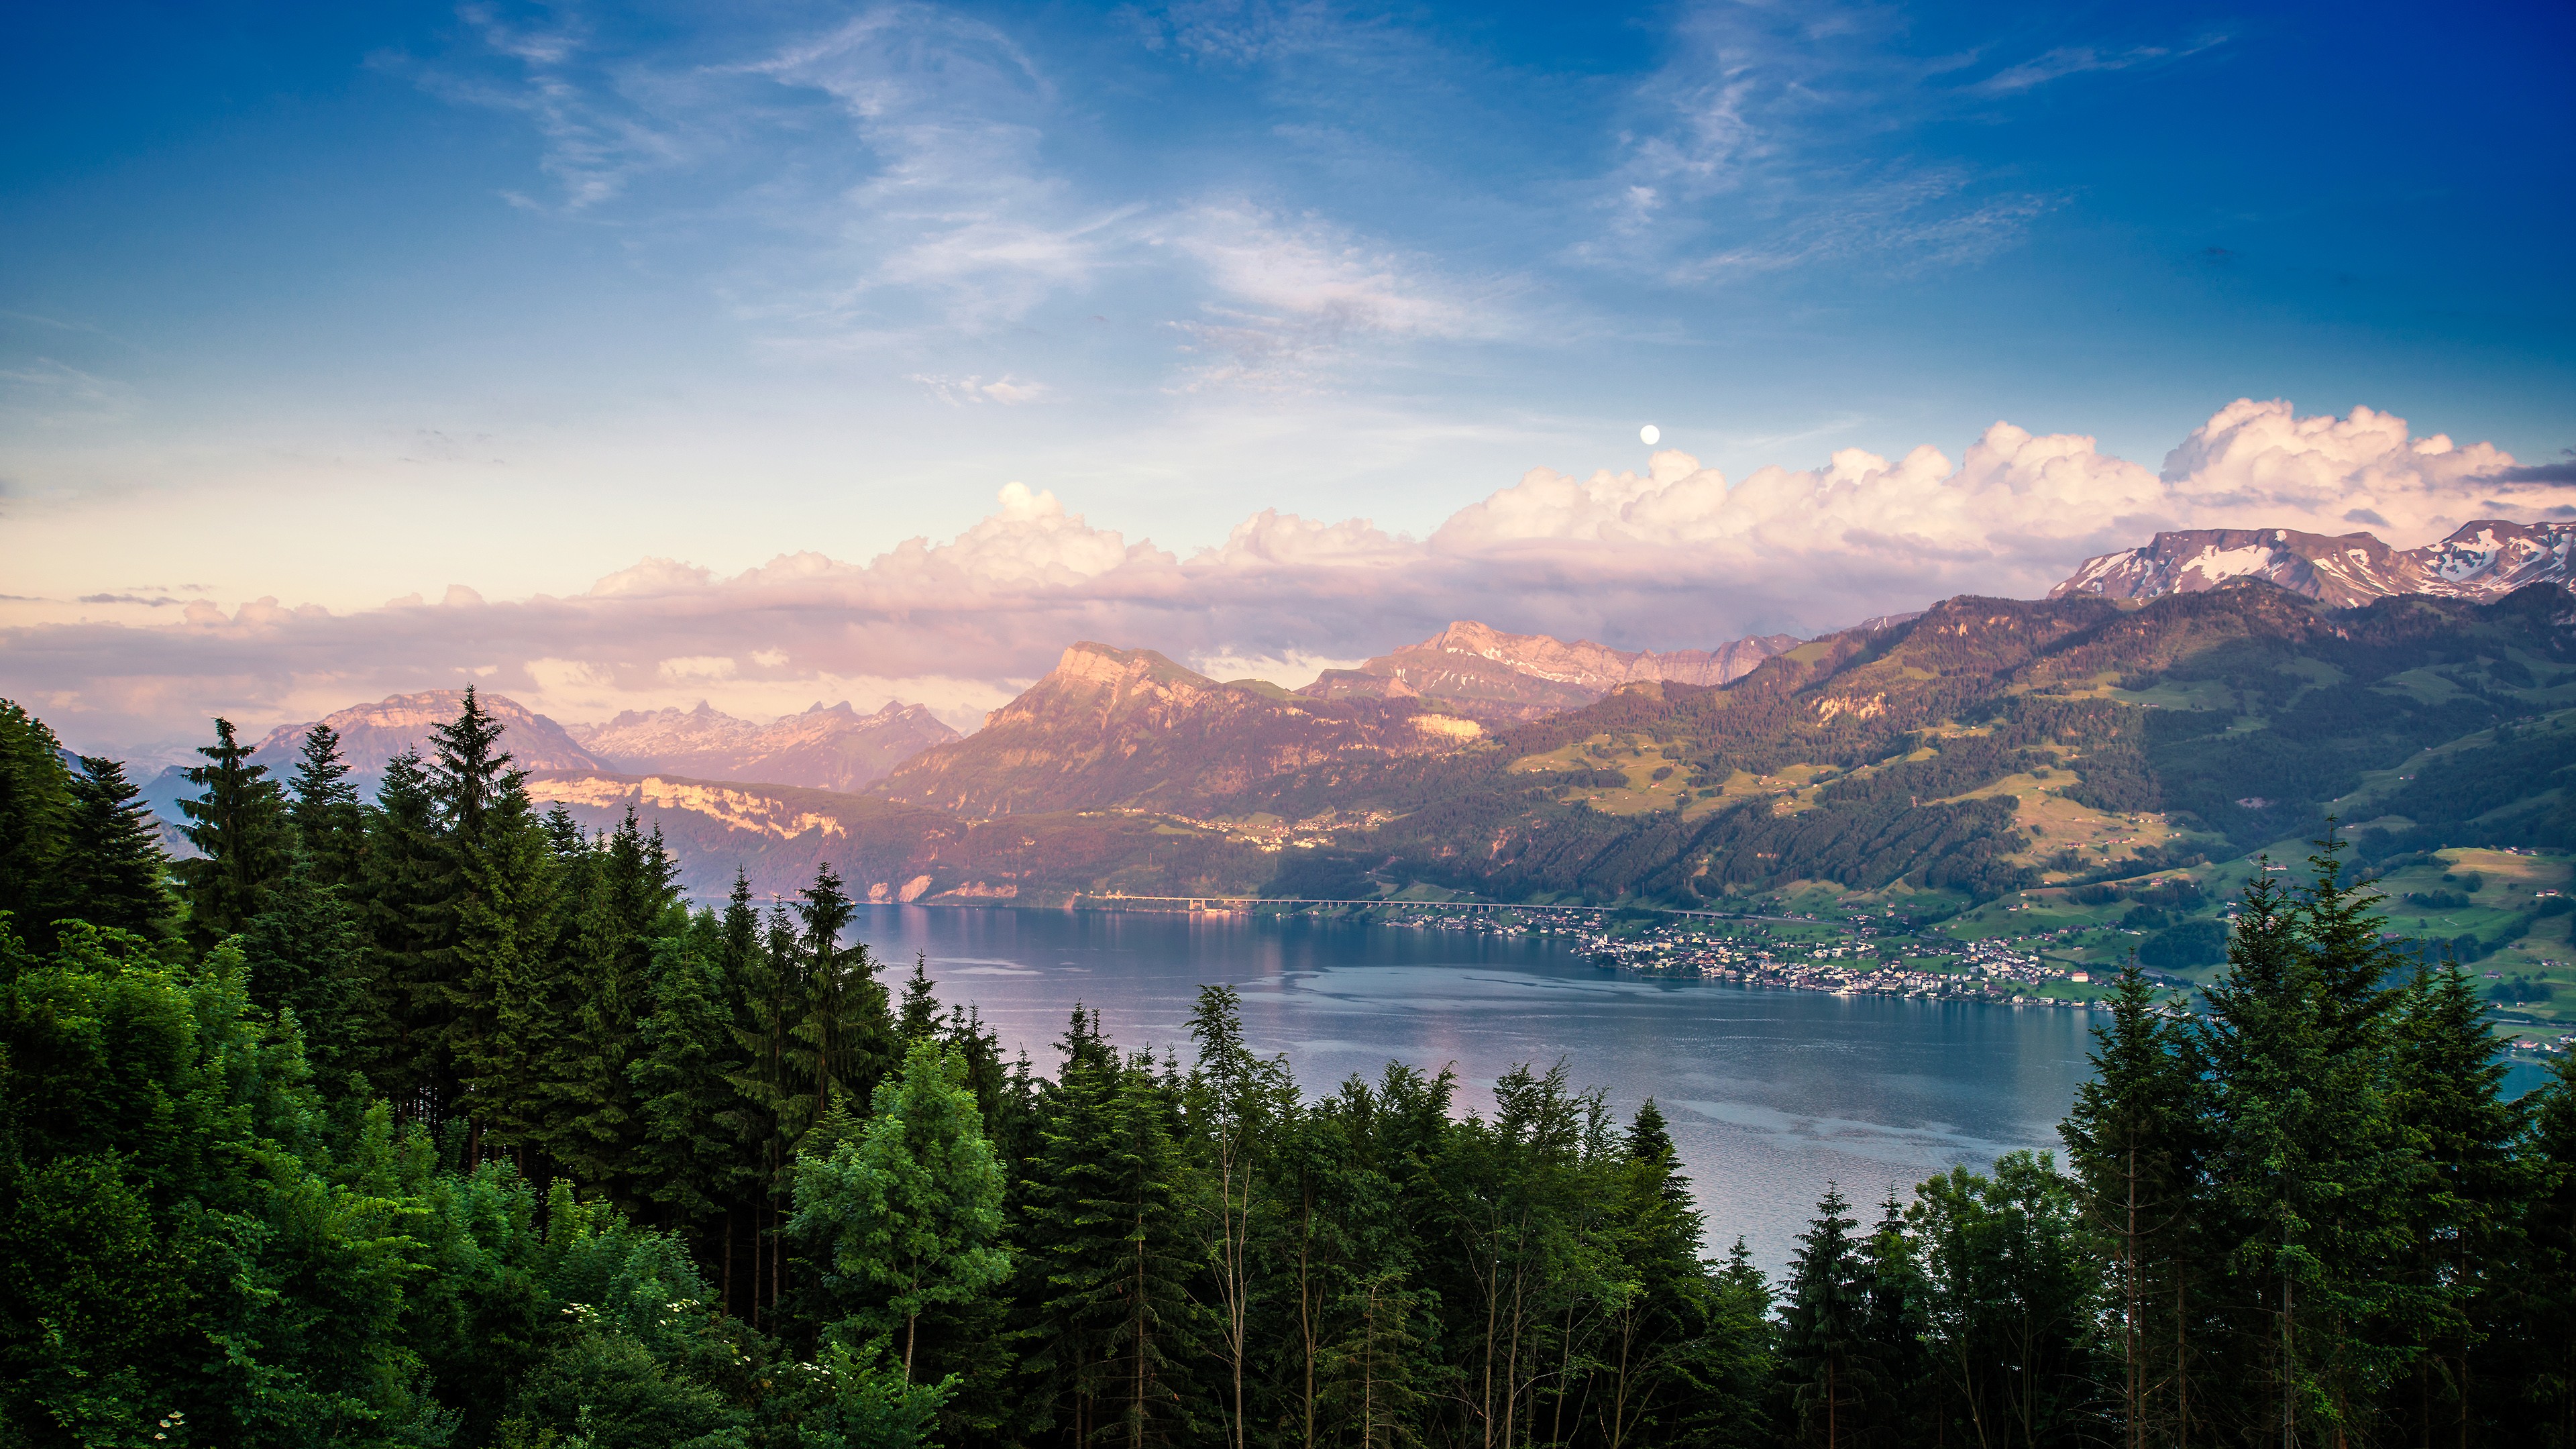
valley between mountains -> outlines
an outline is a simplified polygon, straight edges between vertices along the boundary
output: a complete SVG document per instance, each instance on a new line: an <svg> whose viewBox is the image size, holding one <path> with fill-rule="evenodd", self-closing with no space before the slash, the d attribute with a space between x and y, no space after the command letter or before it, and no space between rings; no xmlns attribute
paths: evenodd
<svg viewBox="0 0 2576 1449"><path fill-rule="evenodd" d="M600 828L633 813L667 839L694 894L720 895L741 871L759 893L792 893L827 862L867 901L1060 907L1078 903L1183 906L1212 899L1475 901L1948 918L1957 928L2027 931L2005 912L2057 911L2066 927L2169 941L2172 967L2209 964L2188 927L2218 911L2261 854L2296 860L2332 817L2389 882L2401 926L2458 954L2518 968L2544 1001L2570 953L2559 853L2576 844L2576 603L2568 588L2576 525L2481 522L2426 550L2278 530L2177 533L2086 563L2043 601L1960 597L1814 639L1746 638L1703 651L1650 653L1501 632L1470 621L1294 691L1259 679L1214 680L1149 649L1076 641L1053 670L962 738L918 706L820 707L761 727L702 707L566 727L488 694L532 795ZM457 692L433 691L344 710L328 719L363 778L455 712ZM282 767L308 726L277 730L258 757Z"/></svg>

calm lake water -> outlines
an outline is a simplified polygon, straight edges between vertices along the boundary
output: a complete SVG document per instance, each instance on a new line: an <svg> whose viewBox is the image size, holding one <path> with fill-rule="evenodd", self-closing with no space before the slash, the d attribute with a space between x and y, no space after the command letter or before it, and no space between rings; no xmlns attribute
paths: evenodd
<svg viewBox="0 0 2576 1449"><path fill-rule="evenodd" d="M1075 1002L1100 1009L1109 1036L1124 1047L1189 1049L1185 1021L1200 984L1230 983L1243 995L1246 1033L1257 1050L1285 1053L1310 1095L1396 1059L1431 1072L1454 1062L1466 1107L1489 1108L1491 1084L1516 1064L1566 1062L1574 1086L1602 1088L1623 1122L1650 1095L1663 1107L1706 1214L1712 1252L1742 1235L1767 1271L1783 1266L1829 1180L1864 1206L1957 1163L1981 1168L2008 1150L2057 1148L2056 1128L2088 1070L2090 1014L2053 1009L1867 998L1638 977L1593 965L1564 942L1309 921L869 906L853 928L881 959L893 987L922 952L945 1002L976 1004L1010 1051L1024 1048L1046 1073Z"/></svg>

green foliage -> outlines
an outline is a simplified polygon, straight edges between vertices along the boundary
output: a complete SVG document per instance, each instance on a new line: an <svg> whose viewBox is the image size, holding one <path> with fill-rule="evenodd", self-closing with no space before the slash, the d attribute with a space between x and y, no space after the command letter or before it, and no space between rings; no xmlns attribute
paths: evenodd
<svg viewBox="0 0 2576 1449"><path fill-rule="evenodd" d="M2159 931L2140 944L2136 955L2142 964L2169 970L2185 970L2217 964L2226 959L2228 928L2223 922L2195 919Z"/></svg>
<svg viewBox="0 0 2576 1449"><path fill-rule="evenodd" d="M180 802L189 823L181 831L201 855L185 864L181 872L188 886L188 935L202 949L242 929L265 907L269 893L288 871L289 845L281 793L264 766L248 763L253 747L239 740L230 721L216 718L216 743L198 750L210 763L187 769L186 778L203 792L198 798Z"/></svg>
<svg viewBox="0 0 2576 1449"><path fill-rule="evenodd" d="M532 807L490 720L471 699L430 765L397 759L373 804L346 798L330 743L309 744L286 813L225 732L194 819L225 852L191 876L191 945L168 936L129 792L102 761L71 771L39 721L0 707L0 849L43 875L0 880L30 925L0 916L0 1442L19 1444L922 1446L1634 1446L2489 1442L2576 1442L2576 1067L2511 1104L2479 991L2457 965L2402 958L2329 837L2298 888L2257 871L2197 1019L2127 969L2065 1130L2069 1167L2023 1152L1890 1194L1869 1230L1830 1192L1777 1295L1742 1247L1713 1263L1661 1109L1647 1101L1623 1125L1557 1068L1506 1073L1487 1113L1458 1111L1454 1079L1397 1066L1313 1097L1249 1043L1234 993L1210 986L1191 1015L1192 1064L1121 1053L1077 1006L1052 1081L1014 1065L969 1008L942 1015L924 962L893 1011L833 871L764 921L740 880L721 914L682 907L668 850L632 820L596 839ZM2138 749L2086 788L2153 766L2164 743L2104 701L2051 696L1978 704L1960 674L1931 673L1938 702L1993 731L1830 786L1809 816L1633 826L1634 862L1713 830L1893 869L1910 800L1999 768L2057 768L2054 738ZM1867 765L1876 723L1817 725L1799 690L1906 652L1881 634L1876 649L1788 672L1740 698L1675 691L1684 708L1735 711ZM2009 607L2077 665L2131 616ZM1905 666L2014 667L1966 630L1923 640ZM2261 690L2265 655L2195 654L2229 690ZM2188 912L2198 898L2104 883L2092 903ZM1543 868L1605 883L1598 838ZM1940 859L1994 862L1992 835L1925 846Z"/></svg>
<svg viewBox="0 0 2576 1449"><path fill-rule="evenodd" d="M905 1383L914 1382L919 1320L927 1310L965 1306L1009 1276L1011 1259L1003 1241L1003 1171L983 1133L980 1113L965 1080L964 1065L945 1044L926 1039L913 1045L899 1078L878 1086L870 1119L857 1139L840 1143L824 1156L808 1153L797 1160L793 1233L818 1245L828 1266L824 1286L846 1327L835 1334L850 1343L892 1335L899 1341Z"/></svg>

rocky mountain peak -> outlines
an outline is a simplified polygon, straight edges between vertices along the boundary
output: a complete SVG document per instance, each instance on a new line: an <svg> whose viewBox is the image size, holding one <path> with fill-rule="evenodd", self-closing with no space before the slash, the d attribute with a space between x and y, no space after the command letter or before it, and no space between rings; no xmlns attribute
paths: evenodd
<svg viewBox="0 0 2576 1449"><path fill-rule="evenodd" d="M2355 607L2383 597L2415 593L2487 601L2532 583L2569 584L2571 551L2576 551L2576 524L2481 520L2465 525L2439 543L2400 551L2368 532L2329 536L2287 529L2214 529L2159 532L2147 545L2091 558L2049 593L2051 598L2090 596L2117 599L2150 599L2170 593L2199 593L2235 579L2258 578L2333 607Z"/></svg>

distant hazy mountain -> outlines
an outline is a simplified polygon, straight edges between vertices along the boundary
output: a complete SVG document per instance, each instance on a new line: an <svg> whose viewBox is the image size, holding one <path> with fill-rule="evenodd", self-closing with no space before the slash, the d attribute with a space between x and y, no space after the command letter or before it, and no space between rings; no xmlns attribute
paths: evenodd
<svg viewBox="0 0 2576 1449"><path fill-rule="evenodd" d="M1179 809L1238 792L1253 782L1349 760L1375 761L1450 752L1481 737L1484 727L1429 700L1305 698L1259 680L1219 683L1149 650L1130 651L1085 641L1066 650L1057 668L989 718L977 734L914 756L874 788L887 799L977 817L1038 811L1133 806Z"/></svg>
<svg viewBox="0 0 2576 1449"><path fill-rule="evenodd" d="M1130 894L1179 894L1234 889L1272 875L1281 845L1220 825L1137 811L1011 814L978 821L862 795L762 783L691 780L668 776L555 771L536 774L527 787L536 801L561 805L591 829L611 828L631 807L648 829L659 829L676 856L684 889L701 898L721 897L741 870L755 894L791 896L812 881L818 865L829 863L859 898L880 903L994 904L1035 896L1053 899L1109 881Z"/></svg>
<svg viewBox="0 0 2576 1449"><path fill-rule="evenodd" d="M1566 642L1549 636L1507 634L1473 621L1456 621L1435 637L1370 660L1353 670L1331 670L1297 693L1319 699L1402 699L1425 697L1448 701L1468 713L1491 719L1532 720L1589 704L1625 684L1654 680L1706 686L1728 683L1800 642L1784 634L1735 640L1712 651L1622 651L1586 641Z"/></svg>
<svg viewBox="0 0 2576 1449"><path fill-rule="evenodd" d="M2352 608L2378 598L2414 593L2490 601L2531 583L2569 584L2571 550L2576 550L2576 524L2526 524L2491 520L2469 523L2438 544L2398 551L2367 532L2332 537L2283 529L2162 531L2147 545L2090 559L2049 595L2136 599L2203 591L2235 577L2260 577L2287 590L2337 607Z"/></svg>
<svg viewBox="0 0 2576 1449"><path fill-rule="evenodd" d="M705 780L756 781L848 792L885 775L901 762L929 748L957 740L959 735L920 705L891 701L871 715L858 715L846 701L829 707L822 704L763 726L717 711L703 702L693 710L626 711L604 724L568 726L568 733L611 770L627 773L664 772Z"/></svg>
<svg viewBox="0 0 2576 1449"><path fill-rule="evenodd" d="M353 706L323 717L339 736L342 755L356 776L371 786L394 757L408 749L429 756L431 728L453 721L462 709L464 691L443 689L391 696L379 702ZM603 765L552 719L533 712L504 695L478 691L478 703L504 727L500 745L521 769L598 769ZM278 727L261 740L252 758L282 781L291 775L298 752L314 721Z"/></svg>

